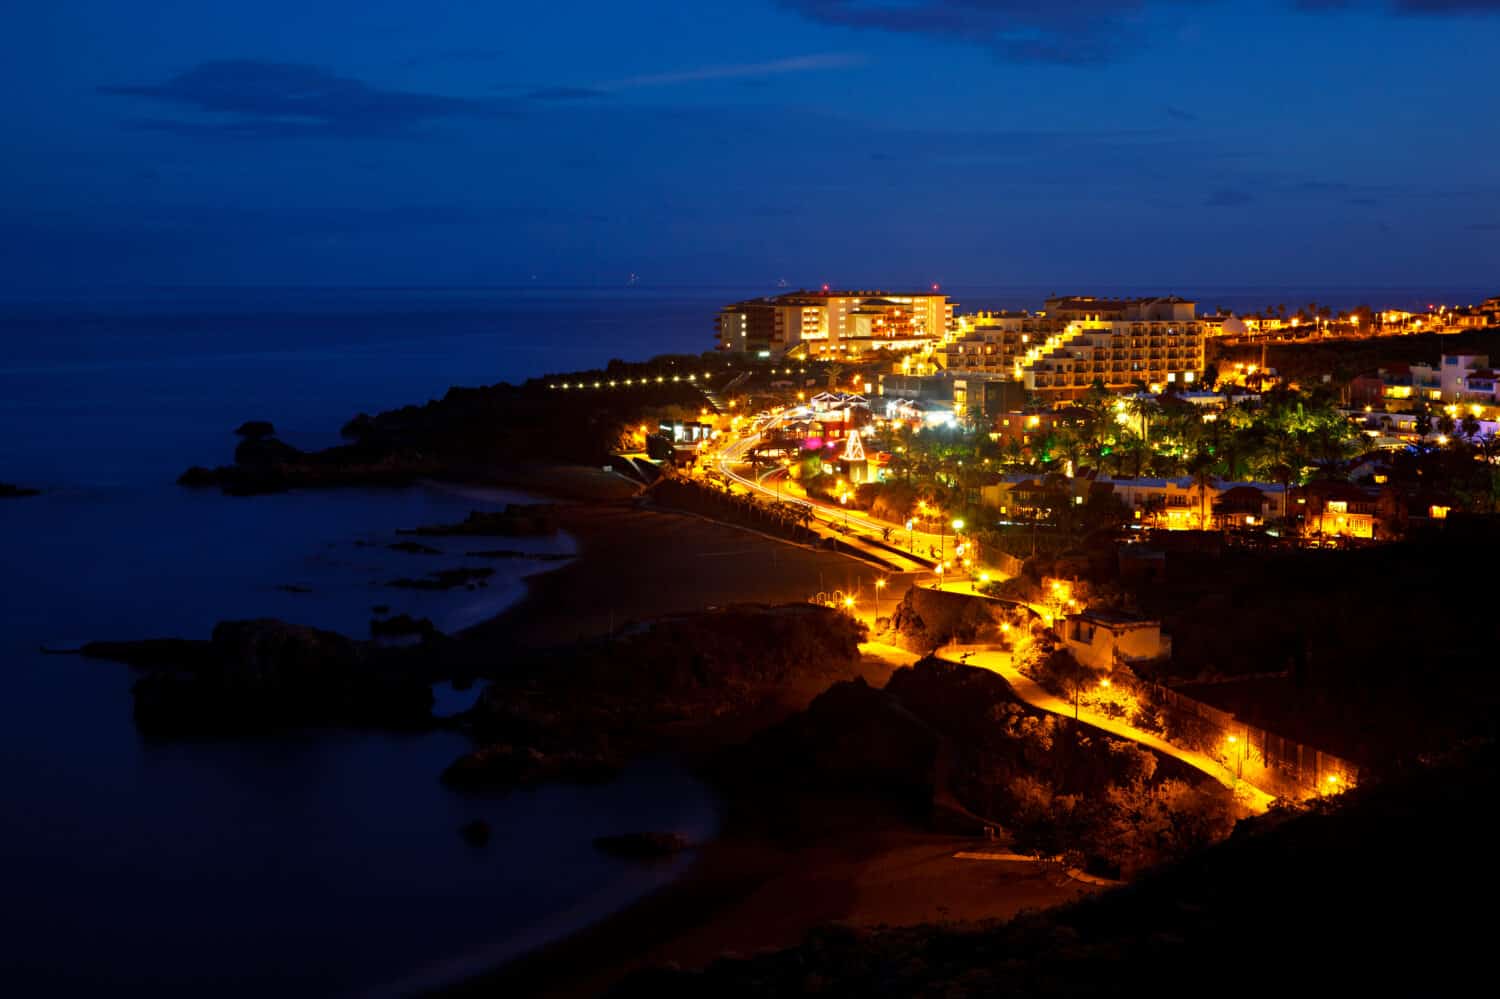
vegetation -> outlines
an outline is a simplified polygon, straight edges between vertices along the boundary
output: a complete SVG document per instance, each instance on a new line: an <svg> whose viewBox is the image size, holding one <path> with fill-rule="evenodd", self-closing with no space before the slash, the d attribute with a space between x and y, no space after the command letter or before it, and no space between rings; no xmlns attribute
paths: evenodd
<svg viewBox="0 0 1500 999"><path fill-rule="evenodd" d="M1294 972L1292 990L1312 994L1443 994L1464 992L1471 977L1482 973L1489 926L1469 916L1475 896L1488 896L1497 880L1487 857L1489 826L1474 820L1474 802L1492 800L1500 765L1493 742L1415 768L1386 783L1365 786L1303 810L1279 810L1241 823L1232 837L1141 877L1128 887L1094 895L1074 904L997 923L864 931L839 925L815 932L795 948L746 958L724 957L700 973L666 969L639 974L622 985L620 995L745 997L815 993L835 997L924 997L986 995L1112 995L1138 988L1163 996L1264 992L1286 976L1256 972L1253 956L1267 950Z"/></svg>

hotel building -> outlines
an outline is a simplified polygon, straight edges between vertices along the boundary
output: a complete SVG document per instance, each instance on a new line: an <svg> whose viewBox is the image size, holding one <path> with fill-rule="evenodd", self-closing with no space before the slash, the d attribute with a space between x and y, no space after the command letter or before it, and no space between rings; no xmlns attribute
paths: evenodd
<svg viewBox="0 0 1500 999"><path fill-rule="evenodd" d="M1044 312L990 312L961 317L955 332L934 355L939 366L953 373L986 374L1021 382L1027 390L1055 402L1078 398L1097 378L1113 391L1142 383L1158 391L1170 384L1191 385L1201 377L1205 364L1206 323L1197 317L1195 303L1180 298L1102 299L1091 297L1048 298Z"/></svg>
<svg viewBox="0 0 1500 999"><path fill-rule="evenodd" d="M721 309L716 322L719 350L779 357L790 354L813 359L856 357L878 350L931 350L947 336L953 324L953 307L945 295L934 293L893 293L874 291L804 291L734 303Z"/></svg>

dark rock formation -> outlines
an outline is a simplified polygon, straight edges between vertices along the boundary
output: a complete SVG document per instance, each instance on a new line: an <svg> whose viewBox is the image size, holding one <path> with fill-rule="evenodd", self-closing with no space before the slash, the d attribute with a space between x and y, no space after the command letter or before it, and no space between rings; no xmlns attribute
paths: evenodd
<svg viewBox="0 0 1500 999"><path fill-rule="evenodd" d="M914 586L907 591L890 616L890 623L902 645L913 651L926 652L952 642L970 643L999 640L1002 636L999 626L1022 612L1009 610L1006 606L965 594L943 592Z"/></svg>
<svg viewBox="0 0 1500 999"><path fill-rule="evenodd" d="M601 753L579 752L561 752L549 753L535 748L505 744L494 744L476 750L459 758L443 772L442 781L452 787L468 790L502 790L533 785L547 781L594 783L610 780L620 772L618 762Z"/></svg>
<svg viewBox="0 0 1500 999"><path fill-rule="evenodd" d="M629 860L655 860L673 856L691 847L689 841L679 834L671 832L639 832L619 835L598 837L593 841L596 848L609 855Z"/></svg>
<svg viewBox="0 0 1500 999"><path fill-rule="evenodd" d="M564 553L530 553L516 550L504 549L497 550L482 550L466 552L465 557L499 559L528 559L538 561L567 561L575 556Z"/></svg>
<svg viewBox="0 0 1500 999"><path fill-rule="evenodd" d="M494 574L494 569L482 567L461 567L436 571L423 578L400 578L384 584L392 588L423 590L447 590L465 586L484 585L484 581Z"/></svg>
<svg viewBox="0 0 1500 999"><path fill-rule="evenodd" d="M476 818L460 827L460 834L469 845L476 847L482 847L487 845L491 836L491 828L488 822Z"/></svg>
<svg viewBox="0 0 1500 999"><path fill-rule="evenodd" d="M313 592L312 588L293 584L280 584L275 588L279 591L296 594L307 594Z"/></svg>
<svg viewBox="0 0 1500 999"><path fill-rule="evenodd" d="M285 447L248 451L234 464L214 469L194 468L178 480L185 486L215 486L238 496L307 487L408 485L424 478L476 481L513 479L515 468L531 463L579 464L597 467L619 448L623 430L659 416L665 407L681 406L695 413L704 399L697 383L685 379L646 383L646 367L659 375L702 371L700 358L660 358L636 372L637 384L587 396L550 388L565 376L538 379L520 387L503 384L479 388L451 388L442 399L369 416L358 414L342 428L346 444L307 454ZM588 379L623 378L623 372L596 372ZM573 372L565 380L581 380L585 376Z"/></svg>
<svg viewBox="0 0 1500 999"><path fill-rule="evenodd" d="M378 618L370 621L370 630L372 637L379 638L417 636L425 641L440 637L441 633L428 618L414 618L404 613L388 618Z"/></svg>
<svg viewBox="0 0 1500 999"><path fill-rule="evenodd" d="M503 511L493 512L472 511L464 521L457 524L425 526L397 533L429 536L542 536L557 533L558 523L555 508L549 504L510 504Z"/></svg>
<svg viewBox="0 0 1500 999"><path fill-rule="evenodd" d="M418 542L410 541L403 541L388 545L387 548L391 550L411 554L418 554L429 555L442 554L441 550Z"/></svg>
<svg viewBox="0 0 1500 999"><path fill-rule="evenodd" d="M242 423L234 432L238 436L246 438L256 438L271 437L275 435L274 425L269 421L253 420Z"/></svg>
<svg viewBox="0 0 1500 999"><path fill-rule="evenodd" d="M473 708L458 718L482 749L449 779L462 784L472 774L494 775L500 785L547 778L549 773L570 774L650 748L664 729L711 729L723 722L772 710L784 716L788 698L808 699L834 681L848 677L859 669L862 627L848 617L825 608L800 604L783 607L745 606L663 620L621 637L602 640L534 661L514 662L495 674Z"/></svg>
<svg viewBox="0 0 1500 999"><path fill-rule="evenodd" d="M858 679L836 684L813 700L806 711L756 736L745 746L727 753L724 773L735 783L758 783L770 776L779 784L810 789L830 788L873 791L918 805L931 802L935 789L940 737L930 726L907 709L899 699Z"/></svg>
<svg viewBox="0 0 1500 999"><path fill-rule="evenodd" d="M124 662L144 672L133 687L136 724L147 733L166 735L241 733L304 725L347 724L408 728L430 725L432 695L426 679L380 656L376 650L331 632L265 619L219 623L209 641L169 640L88 644L81 650L84 655Z"/></svg>
<svg viewBox="0 0 1500 999"><path fill-rule="evenodd" d="M38 490L26 488L7 483L0 483L0 499L9 498L19 498L40 495Z"/></svg>

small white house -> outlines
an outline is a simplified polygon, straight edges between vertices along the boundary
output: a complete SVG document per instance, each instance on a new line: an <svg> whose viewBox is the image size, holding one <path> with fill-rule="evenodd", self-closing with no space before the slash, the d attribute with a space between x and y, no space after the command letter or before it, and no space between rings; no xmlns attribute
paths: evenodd
<svg viewBox="0 0 1500 999"><path fill-rule="evenodd" d="M1112 669L1119 662L1127 664L1165 658L1171 654L1170 638L1162 634L1159 621L1142 619L1115 612L1103 611L1085 611L1066 618L1063 624L1063 638L1067 647L1081 665L1096 669Z"/></svg>

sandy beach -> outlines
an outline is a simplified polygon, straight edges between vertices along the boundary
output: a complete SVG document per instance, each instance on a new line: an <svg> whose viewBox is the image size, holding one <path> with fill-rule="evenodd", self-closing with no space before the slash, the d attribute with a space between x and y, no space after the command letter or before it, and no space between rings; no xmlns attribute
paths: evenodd
<svg viewBox="0 0 1500 999"><path fill-rule="evenodd" d="M606 991L631 970L667 962L696 968L725 955L793 945L816 926L837 922L861 927L1004 919L1021 910L1061 904L1089 890L1037 865L954 859L955 853L976 848L976 839L927 832L921 816L904 815L868 798L777 794L728 801L725 827L717 840L701 847L689 872L663 890L565 939L443 993L457 995L530 994L589 996ZM834 588L859 594L861 617L872 615L876 579L890 579L880 596L886 613L909 583L848 556L808 549L690 515L614 503L566 503L559 508L563 529L578 540L578 559L528 579L528 595L506 612L462 634L468 655L486 657L508 648L545 649L601 635L628 623L734 603L798 601ZM820 689L794 690L762 716L680 733L676 746L691 757L734 742L804 706ZM884 686L894 664L868 655L856 673L875 686Z"/></svg>
<svg viewBox="0 0 1500 999"><path fill-rule="evenodd" d="M886 926L969 923L1007 919L1024 910L1064 904L1094 890L1036 864L955 859L955 853L976 848L975 839L935 834L867 799L829 796L778 802L776 817L741 817L722 838L703 848L693 867L681 879L613 916L524 958L442 993L457 996L535 994L578 997L603 995L632 971L667 964L696 969L719 959L792 946L818 926L837 924L870 930Z"/></svg>
<svg viewBox="0 0 1500 999"><path fill-rule="evenodd" d="M528 594L504 613L467 631L464 636L492 649L497 641L528 648L547 648L605 634L630 622L736 603L782 603L808 600L819 592L841 591L855 594L861 610L873 607L876 580L889 579L881 601L890 601L905 589L905 580L852 557L807 548L686 514L622 504L565 504L558 508L563 529L578 541L579 559L528 579Z"/></svg>

